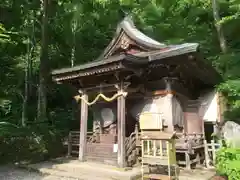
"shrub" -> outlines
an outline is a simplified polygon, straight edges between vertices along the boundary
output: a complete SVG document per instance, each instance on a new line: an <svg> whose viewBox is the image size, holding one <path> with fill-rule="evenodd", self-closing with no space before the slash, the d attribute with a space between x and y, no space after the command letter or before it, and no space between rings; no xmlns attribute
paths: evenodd
<svg viewBox="0 0 240 180"><path fill-rule="evenodd" d="M62 133L53 128L46 126L42 125L27 127L20 127L5 125L0 125L0 163L13 162L18 162L23 160L33 162L45 160L54 157L61 155L64 151L62 143Z"/></svg>
<svg viewBox="0 0 240 180"><path fill-rule="evenodd" d="M216 160L217 164L216 166L217 170L220 174L227 175L229 180L239 180L240 178L240 149L228 148L229 147L224 147L218 151Z"/></svg>

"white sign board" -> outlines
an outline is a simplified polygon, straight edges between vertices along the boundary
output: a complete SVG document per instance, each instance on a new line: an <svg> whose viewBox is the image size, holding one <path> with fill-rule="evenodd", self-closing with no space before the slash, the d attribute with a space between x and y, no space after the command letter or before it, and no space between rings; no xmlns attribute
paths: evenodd
<svg viewBox="0 0 240 180"><path fill-rule="evenodd" d="M113 152L116 152L114 153L118 152L118 144L114 144L113 147Z"/></svg>

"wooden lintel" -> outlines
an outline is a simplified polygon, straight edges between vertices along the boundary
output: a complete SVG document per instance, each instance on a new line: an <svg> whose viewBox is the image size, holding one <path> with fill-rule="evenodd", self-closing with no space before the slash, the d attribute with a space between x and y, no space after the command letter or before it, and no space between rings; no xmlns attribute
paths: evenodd
<svg viewBox="0 0 240 180"><path fill-rule="evenodd" d="M171 94L176 95L177 93L175 91L171 90L156 90L158 91L147 92L147 96L155 96L164 95Z"/></svg>
<svg viewBox="0 0 240 180"><path fill-rule="evenodd" d="M182 97L182 95L187 97L191 97L192 95L188 90L188 89L184 87L188 87L186 83L186 85L183 85L181 81L177 80L177 78L171 78L172 81L176 81L170 85L172 87L167 87L169 88L171 88L170 93L177 95L181 95ZM162 80L152 81L148 81L146 85L146 87L150 86L154 86L155 85L153 84L162 83L163 80L164 82L164 77ZM162 95L166 94L166 91L161 90L159 90L163 92L161 92L160 93L158 89L157 94L164 94ZM165 90L167 90L167 88L166 88ZM165 79L166 81L166 78Z"/></svg>
<svg viewBox="0 0 240 180"><path fill-rule="evenodd" d="M124 90L128 93L134 93L139 91L141 87L138 87L134 88L128 88ZM106 88L102 89L102 93L107 93L116 92L116 88L108 87L110 88ZM89 92L89 96L90 94L99 93L99 90L97 90Z"/></svg>
<svg viewBox="0 0 240 180"><path fill-rule="evenodd" d="M99 91L100 89L104 90L102 89L109 88L114 88L115 86L115 92L117 88L118 90L118 88L120 84L121 83L116 83L114 84L101 84L97 86L82 88L78 90L81 91L88 91L86 92L93 91ZM124 87L129 86L130 82L124 82Z"/></svg>

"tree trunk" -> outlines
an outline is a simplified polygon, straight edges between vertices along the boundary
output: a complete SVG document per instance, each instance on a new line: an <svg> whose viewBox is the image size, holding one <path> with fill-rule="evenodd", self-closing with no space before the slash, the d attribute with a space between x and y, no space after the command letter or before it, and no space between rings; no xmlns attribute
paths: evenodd
<svg viewBox="0 0 240 180"><path fill-rule="evenodd" d="M39 78L38 97L38 114L37 119L45 121L47 117L46 118L47 108L47 85L49 72L48 61L48 36L47 32L48 24L48 0L43 0L43 7L42 26L42 33L41 46L40 65Z"/></svg>
<svg viewBox="0 0 240 180"><path fill-rule="evenodd" d="M219 41L221 50L223 53L227 53L227 47L226 40L225 38L223 29L221 24L219 23L221 19L219 13L219 7L218 0L212 0L213 18L214 16L216 30L217 30Z"/></svg>
<svg viewBox="0 0 240 180"><path fill-rule="evenodd" d="M31 57L30 52L31 54L30 49L30 40L28 37L27 48L27 54L26 59L27 61L25 67L25 83L24 81L25 85L24 94L22 108L22 119L21 123L23 127L26 126L26 121L28 118L27 119L27 114L29 94L29 74L30 62L31 60L30 59Z"/></svg>
<svg viewBox="0 0 240 180"><path fill-rule="evenodd" d="M75 19L72 24L72 42L71 57L71 67L73 67L75 63L76 55L75 57L76 53L75 55L76 51L76 34L77 22ZM72 104L72 120L75 120L75 107L76 105L73 99Z"/></svg>

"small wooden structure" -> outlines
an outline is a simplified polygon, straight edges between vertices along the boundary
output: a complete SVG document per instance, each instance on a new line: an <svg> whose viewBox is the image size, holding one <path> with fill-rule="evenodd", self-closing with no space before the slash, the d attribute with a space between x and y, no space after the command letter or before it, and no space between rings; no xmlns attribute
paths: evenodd
<svg viewBox="0 0 240 180"><path fill-rule="evenodd" d="M142 144L142 165L145 165L149 166L149 173L143 175L144 178L153 179L161 179L159 180L166 179L177 179L178 175L178 168L176 159L175 138L175 134L171 133L167 133L159 131L143 131L141 138ZM152 171L150 167L155 166L159 167L160 166L167 167L168 174L160 174L164 172L162 172Z"/></svg>
<svg viewBox="0 0 240 180"><path fill-rule="evenodd" d="M144 165L147 165L149 169L149 174L143 174L143 178L152 179L177 179L177 167L175 141L176 136L175 133L169 133L163 132L161 114L153 114L149 112L145 112L140 115L141 142L142 146L142 158L141 156L142 164L142 168L144 168ZM152 166L163 168L167 167L167 172L168 170L167 176L164 172L152 171Z"/></svg>
<svg viewBox="0 0 240 180"><path fill-rule="evenodd" d="M203 147L202 139L204 134L203 119L199 116L197 104L199 98L202 91L214 87L219 81L219 76L213 68L205 63L199 52L199 45L196 43L188 43L177 45L167 45L159 42L145 35L136 28L130 17L126 17L118 26L115 35L110 43L99 57L95 61L69 68L65 68L52 71L52 77L55 82L69 84L76 88L76 94L75 98L81 105L80 120L81 122L79 138L79 151L78 155L80 161L93 160L116 165L123 167L134 163L137 155L136 151L138 139L137 127L140 114L143 108L152 113L162 114L162 119L161 124L155 124L163 127L162 131L170 133L177 131L178 135L176 146L177 150L188 154L193 152L193 148ZM87 125L89 106L94 114L94 119L92 137L88 138L87 133Z"/></svg>

